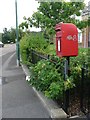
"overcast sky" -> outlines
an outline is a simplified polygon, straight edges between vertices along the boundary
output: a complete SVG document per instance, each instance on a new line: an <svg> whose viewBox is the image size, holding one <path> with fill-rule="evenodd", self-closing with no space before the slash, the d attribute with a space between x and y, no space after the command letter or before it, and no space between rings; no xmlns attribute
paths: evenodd
<svg viewBox="0 0 90 120"><path fill-rule="evenodd" d="M10 29L10 27L15 27L16 22L15 9L15 0L0 0L0 32L4 31L3 30L3 28L8 27L6 28ZM23 17L25 16L28 17L32 16L33 12L36 11L37 11L38 3L37 1L33 0L17 0L18 8L18 24L19 24L23 21Z"/></svg>
<svg viewBox="0 0 90 120"><path fill-rule="evenodd" d="M12 27L15 27L16 22L15 19L16 21L15 14L15 0L0 0L0 32L2 32L5 27L9 29ZM37 11L37 7L39 6L37 1L33 0L17 0L18 6L18 23L19 25L22 21L23 23L23 18L24 16L28 17L32 16L33 12ZM88 2L90 0L84 0Z"/></svg>

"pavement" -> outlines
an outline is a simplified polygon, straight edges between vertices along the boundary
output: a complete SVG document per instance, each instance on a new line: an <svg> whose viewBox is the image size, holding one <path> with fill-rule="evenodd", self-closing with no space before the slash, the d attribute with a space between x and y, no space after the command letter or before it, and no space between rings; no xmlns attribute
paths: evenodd
<svg viewBox="0 0 90 120"><path fill-rule="evenodd" d="M30 87L26 81L26 76L21 66L19 67L17 67L16 62L16 54L17 53L13 52L9 56L6 61L3 65L2 70L2 75L1 77L2 81L0 85L0 92L1 90L0 94L2 94L2 98L0 99L2 103L2 106L0 108L2 107L2 112L2 116L0 116L1 119L1 117L4 118L50 118L50 115L48 111L41 101L40 99L31 86Z"/></svg>

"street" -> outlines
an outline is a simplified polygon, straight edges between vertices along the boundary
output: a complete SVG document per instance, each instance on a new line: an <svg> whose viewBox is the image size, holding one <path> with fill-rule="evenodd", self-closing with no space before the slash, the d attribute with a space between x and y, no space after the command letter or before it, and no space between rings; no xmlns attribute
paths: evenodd
<svg viewBox="0 0 90 120"><path fill-rule="evenodd" d="M31 86L28 85L25 79L25 75L21 67L17 67L16 62L16 58L15 45L9 45L5 47L0 49L2 52L2 54L0 54L0 87L0 118L49 118L49 114L45 107L44 107L42 103L38 97L33 90Z"/></svg>
<svg viewBox="0 0 90 120"><path fill-rule="evenodd" d="M8 44L7 46L7 44L3 47L5 48L0 48L0 120L2 116L2 84L4 84L4 80L2 82L3 77L4 78L6 69L8 64L6 65L5 61L6 63L7 59L8 58L14 53L15 53L15 44L11 44L11 45ZM4 63L5 63L5 64L4 65Z"/></svg>
<svg viewBox="0 0 90 120"><path fill-rule="evenodd" d="M0 56L2 56L8 53L13 52L15 51L16 47L16 45L14 44L5 44L3 48L0 48Z"/></svg>

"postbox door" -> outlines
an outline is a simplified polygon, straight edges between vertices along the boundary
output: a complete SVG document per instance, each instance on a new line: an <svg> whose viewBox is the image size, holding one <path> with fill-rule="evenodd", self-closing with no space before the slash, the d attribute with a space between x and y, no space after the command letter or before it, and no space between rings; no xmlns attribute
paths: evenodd
<svg viewBox="0 0 90 120"><path fill-rule="evenodd" d="M59 57L63 57L64 55L64 57L69 56L77 56L78 54L78 33L77 28L74 24L70 23L59 23L61 24L57 24L55 28L56 32L56 53Z"/></svg>
<svg viewBox="0 0 90 120"><path fill-rule="evenodd" d="M62 55L65 56L77 56L78 54L78 33L77 29L75 25L68 23L70 24L63 24L62 27L62 33L63 31L62 38L62 46L63 44L62 49Z"/></svg>

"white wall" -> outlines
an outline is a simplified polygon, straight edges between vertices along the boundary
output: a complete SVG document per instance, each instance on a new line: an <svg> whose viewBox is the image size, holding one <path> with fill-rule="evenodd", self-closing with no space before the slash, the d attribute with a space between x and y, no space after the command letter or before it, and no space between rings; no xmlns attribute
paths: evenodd
<svg viewBox="0 0 90 120"><path fill-rule="evenodd" d="M78 29L78 43L82 43L82 31Z"/></svg>

